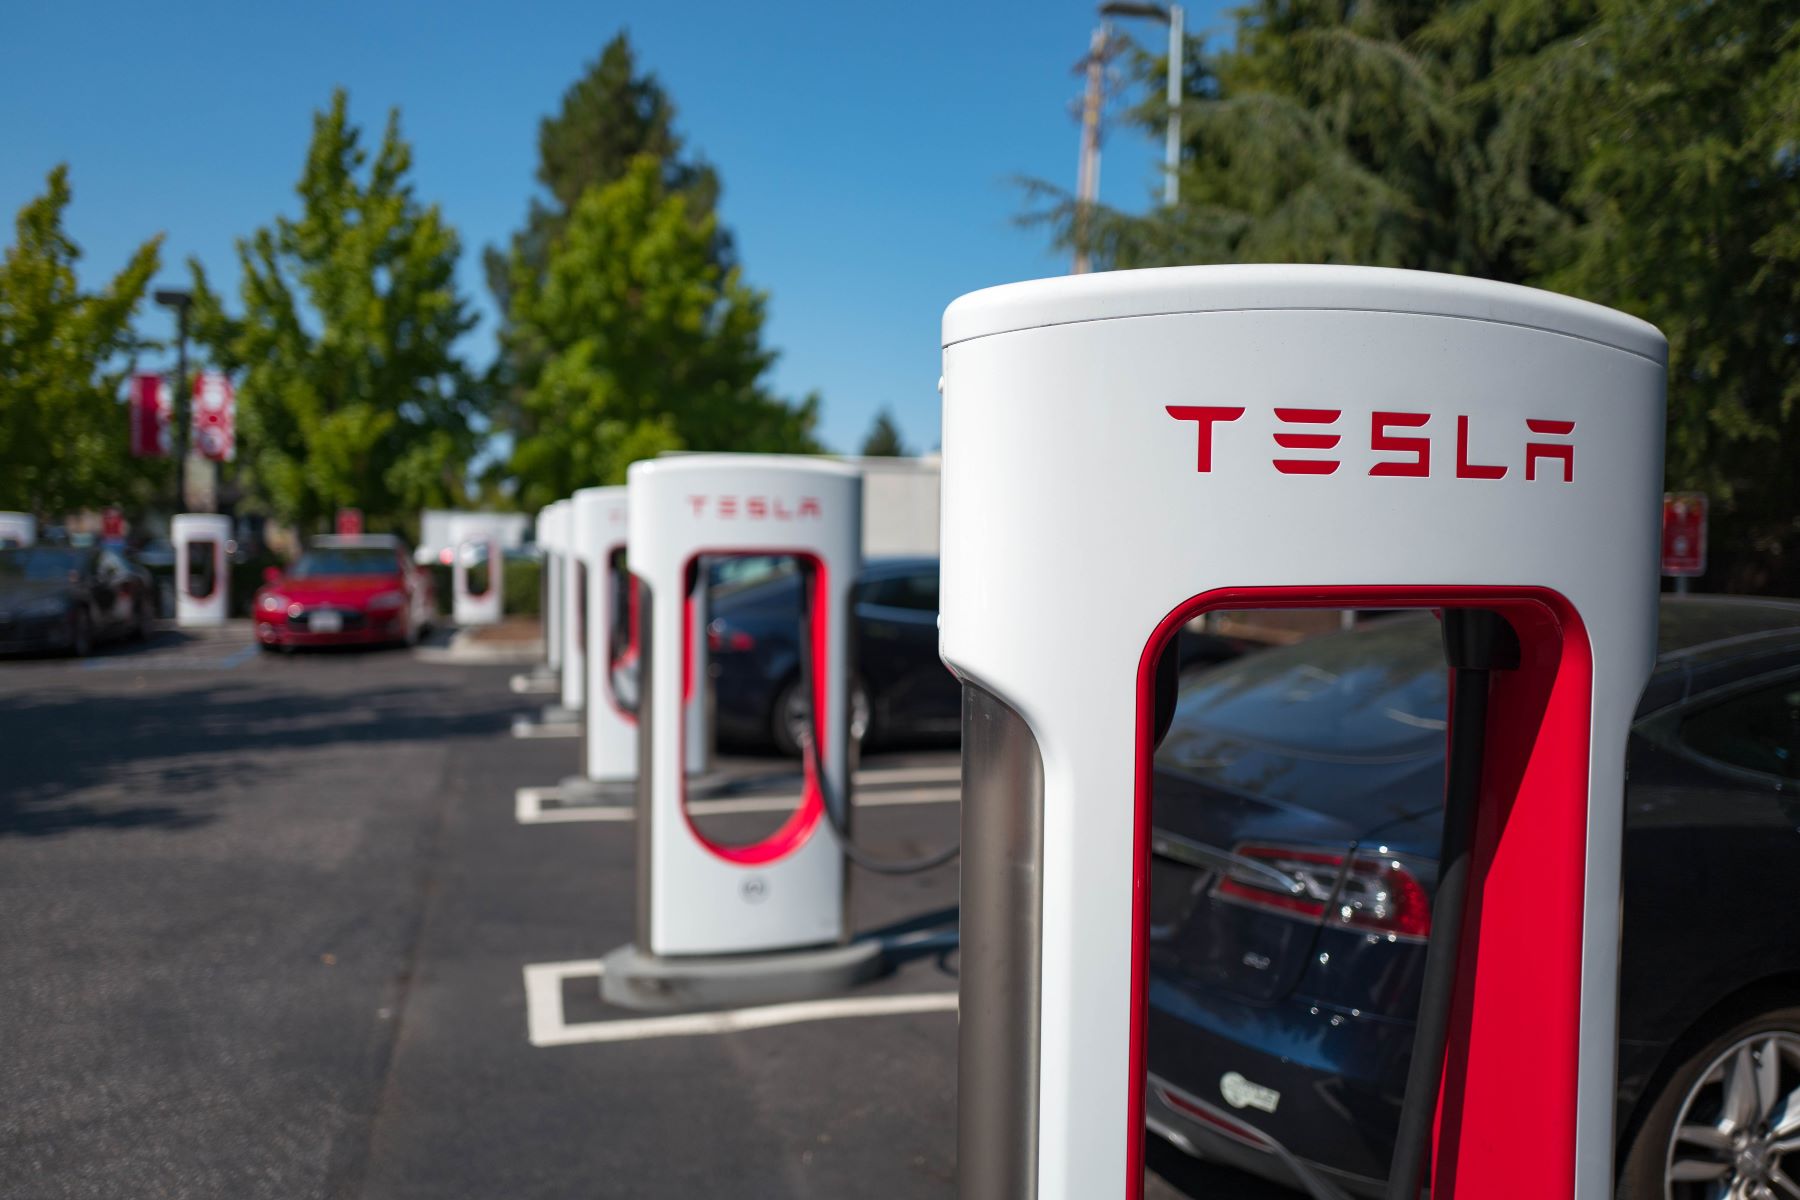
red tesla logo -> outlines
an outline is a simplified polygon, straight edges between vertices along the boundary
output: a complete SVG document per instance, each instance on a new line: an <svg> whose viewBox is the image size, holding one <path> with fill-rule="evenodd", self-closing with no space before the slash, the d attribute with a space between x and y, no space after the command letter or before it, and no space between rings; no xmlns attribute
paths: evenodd
<svg viewBox="0 0 1800 1200"><path fill-rule="evenodd" d="M1276 407L1273 412L1281 427L1271 435L1279 451L1307 452L1299 456L1276 456L1270 462L1280 474L1331 475L1338 471L1344 460L1325 453L1338 451L1344 436L1337 428L1344 413L1339 409ZM1374 411L1370 416L1367 446L1371 453L1386 456L1369 467L1367 475L1383 477L1427 477L1432 474L1433 439L1430 427L1435 414L1409 411ZM1165 410L1178 421L1194 423L1197 437L1196 471L1203 474L1212 471L1216 427L1238 421L1246 410L1239 406L1171 406ZM1571 440L1523 440L1522 449L1524 479L1535 482L1540 471L1572 483L1574 472L1574 446ZM1454 476L1463 479L1502 479L1512 471L1510 464L1475 461L1470 450L1471 416L1455 416ZM1576 422L1528 417L1525 422L1528 435L1553 439L1571 439Z"/></svg>
<svg viewBox="0 0 1800 1200"><path fill-rule="evenodd" d="M694 517L702 517L710 509L713 515L721 519L738 519L787 521L820 518L822 513L819 501L813 497L802 497L795 499L780 497L727 495L711 496L694 494L688 497Z"/></svg>

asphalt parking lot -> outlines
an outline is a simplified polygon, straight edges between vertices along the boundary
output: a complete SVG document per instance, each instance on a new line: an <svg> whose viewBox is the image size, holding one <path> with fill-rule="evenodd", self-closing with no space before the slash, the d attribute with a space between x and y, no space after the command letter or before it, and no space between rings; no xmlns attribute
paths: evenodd
<svg viewBox="0 0 1800 1200"><path fill-rule="evenodd" d="M629 820L520 821L519 787L554 784L579 768L576 741L514 739L510 722L535 701L508 692L509 666L447 664L402 651L267 657L237 627L210 634L161 633L88 660L0 661L0 1193L8 1197L952 1197L955 1193L955 953L923 952L846 1003L767 1027L729 1031L730 1021L644 1018L599 1003L593 962L631 935L634 882ZM908 878L854 877L853 922L862 931L950 918L958 894L955 866ZM885 853L916 854L955 837L958 805L931 786L859 813L859 836ZM1290 1196L1154 1152L1151 1195ZM955 779L954 751L868 757L864 769Z"/></svg>

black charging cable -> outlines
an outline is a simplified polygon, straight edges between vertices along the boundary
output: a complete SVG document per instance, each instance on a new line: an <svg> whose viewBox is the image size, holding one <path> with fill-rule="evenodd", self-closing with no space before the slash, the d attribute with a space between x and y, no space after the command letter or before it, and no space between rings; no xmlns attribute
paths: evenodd
<svg viewBox="0 0 1800 1200"><path fill-rule="evenodd" d="M1444 646L1453 677L1448 756L1437 887L1434 894L1422 989L1407 1079L1386 1192L1386 1200L1417 1200L1438 1102L1455 987L1485 755L1490 676L1493 671L1517 669L1521 660L1519 642L1510 624L1496 613L1480 610L1447 609L1443 617Z"/></svg>
<svg viewBox="0 0 1800 1200"><path fill-rule="evenodd" d="M853 841L848 825L853 790L849 770L845 772L843 795L835 798L829 793L818 733L821 715L817 710L817 689L811 635L814 576L810 569L803 568L801 578L801 614L798 637L802 694L807 697L812 719L803 732L803 751L809 758L828 822L845 856L855 865L875 873L887 875L904 875L920 873L948 864L960 855L959 842L931 854L914 859L894 860L872 856Z"/></svg>

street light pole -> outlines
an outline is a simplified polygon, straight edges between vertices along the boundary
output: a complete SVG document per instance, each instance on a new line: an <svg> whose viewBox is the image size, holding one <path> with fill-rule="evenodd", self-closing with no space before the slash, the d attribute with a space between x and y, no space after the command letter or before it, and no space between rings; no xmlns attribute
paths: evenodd
<svg viewBox="0 0 1800 1200"><path fill-rule="evenodd" d="M1076 199L1075 247L1073 273L1080 274L1089 272L1092 210L1098 198L1100 167L1100 129L1104 96L1106 60L1110 51L1111 25L1104 21L1092 34L1089 53L1085 61L1086 81L1083 105Z"/></svg>
<svg viewBox="0 0 1800 1200"><path fill-rule="evenodd" d="M1166 100L1168 110L1165 144L1164 205L1172 207L1178 203L1181 132L1180 113L1183 95L1184 10L1180 4L1162 5L1124 0L1110 0L1099 6L1101 16L1142 17L1166 22L1169 31Z"/></svg>
<svg viewBox="0 0 1800 1200"><path fill-rule="evenodd" d="M177 325L177 364L176 379L171 390L171 404L175 427L175 436L171 454L175 462L176 476L174 512L186 511L186 463L189 438L189 424L187 347L189 312L193 299L191 292L177 289L164 289L154 292L154 301L159 305L170 308L175 313Z"/></svg>

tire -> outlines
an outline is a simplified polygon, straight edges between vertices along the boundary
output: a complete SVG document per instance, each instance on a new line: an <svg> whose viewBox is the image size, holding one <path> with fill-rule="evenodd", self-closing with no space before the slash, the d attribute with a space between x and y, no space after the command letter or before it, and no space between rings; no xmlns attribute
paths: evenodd
<svg viewBox="0 0 1800 1200"><path fill-rule="evenodd" d="M71 657L84 658L92 653L94 645L91 621L85 610L78 608L73 611L70 620L70 641L68 651Z"/></svg>
<svg viewBox="0 0 1800 1200"><path fill-rule="evenodd" d="M140 599L134 606L133 622L128 635L130 641L140 642L146 639L149 633L151 618L147 603Z"/></svg>
<svg viewBox="0 0 1800 1200"><path fill-rule="evenodd" d="M767 719L769 739L779 753L789 757L800 757L802 750L800 735L811 706L805 703L798 678L788 680L777 693ZM871 725L871 712L866 690L859 680L852 684L849 715L851 741L857 745L867 740Z"/></svg>
<svg viewBox="0 0 1800 1200"><path fill-rule="evenodd" d="M803 750L796 729L796 715L811 710L804 700L799 679L788 680L777 692L767 719L769 740L777 752L787 757L799 758Z"/></svg>
<svg viewBox="0 0 1800 1200"><path fill-rule="evenodd" d="M1690 1055L1669 1075L1635 1135L1622 1165L1617 1193L1621 1200L1699 1200L1712 1195L1778 1200L1800 1195L1800 1095L1789 1118L1782 1119L1786 1097L1800 1091L1800 1007L1785 1007L1733 1023ZM1690 1133L1677 1140L1677 1126Z"/></svg>

